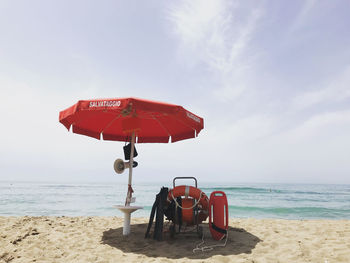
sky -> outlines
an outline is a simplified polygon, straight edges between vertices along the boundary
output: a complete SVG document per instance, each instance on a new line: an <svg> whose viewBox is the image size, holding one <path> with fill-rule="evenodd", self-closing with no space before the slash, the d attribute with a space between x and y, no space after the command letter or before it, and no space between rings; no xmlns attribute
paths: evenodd
<svg viewBox="0 0 350 263"><path fill-rule="evenodd" d="M0 0L0 107L1 117L0 142L0 180L18 181L127 182L128 172L118 175L113 170L114 160L123 156L122 142L101 141L69 132L58 121L59 112L82 99L136 97L178 104L204 118L204 128L197 138L169 144L137 144L139 166L134 170L133 183L157 181L171 182L174 176L196 176L199 182L268 183L320 183L339 184L350 183L350 1L299 1L228 1L224 0L130 1Z"/></svg>

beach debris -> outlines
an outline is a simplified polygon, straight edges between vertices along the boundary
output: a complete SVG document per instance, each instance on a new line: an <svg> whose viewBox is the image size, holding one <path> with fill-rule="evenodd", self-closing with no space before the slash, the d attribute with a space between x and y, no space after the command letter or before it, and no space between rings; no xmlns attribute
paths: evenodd
<svg viewBox="0 0 350 263"><path fill-rule="evenodd" d="M26 232L24 235L18 235L17 238L9 242L15 245L22 241L29 236L34 235L38 235L39 233L36 228L32 228L30 227Z"/></svg>
<svg viewBox="0 0 350 263"><path fill-rule="evenodd" d="M0 256L0 260L2 260L7 263L13 260L14 258L14 256L9 254L10 253L6 252L1 255Z"/></svg>

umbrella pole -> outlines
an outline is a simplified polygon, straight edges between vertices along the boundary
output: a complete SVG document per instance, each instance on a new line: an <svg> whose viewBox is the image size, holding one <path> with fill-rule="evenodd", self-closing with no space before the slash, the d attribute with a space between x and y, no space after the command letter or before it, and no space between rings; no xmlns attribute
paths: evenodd
<svg viewBox="0 0 350 263"><path fill-rule="evenodd" d="M125 206L114 206L117 208L122 212L124 213L124 217L123 234L125 236L130 234L130 229L131 213L139 209L140 209L144 208L140 206L130 206L130 204L132 200L132 196L133 190L131 186L132 182L133 159L134 155L135 133L136 132L132 132L131 145L130 166L129 170L128 189L127 195L125 203Z"/></svg>
<svg viewBox="0 0 350 263"><path fill-rule="evenodd" d="M128 182L128 190L126 199L125 206L130 206L131 201L132 197L133 190L131 184L132 186L132 180L133 162L134 153L135 135L135 131L132 132L131 142L131 146L130 161L129 175Z"/></svg>

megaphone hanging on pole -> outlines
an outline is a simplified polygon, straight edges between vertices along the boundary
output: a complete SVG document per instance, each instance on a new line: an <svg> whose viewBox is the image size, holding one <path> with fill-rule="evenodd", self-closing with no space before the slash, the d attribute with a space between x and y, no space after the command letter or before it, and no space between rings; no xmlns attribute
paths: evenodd
<svg viewBox="0 0 350 263"><path fill-rule="evenodd" d="M130 162L126 162L121 159L117 159L116 161L115 159L114 165L114 169L117 174L119 174L123 173L125 169L129 169L130 167ZM135 161L133 161L133 168L137 167L138 165L139 164Z"/></svg>

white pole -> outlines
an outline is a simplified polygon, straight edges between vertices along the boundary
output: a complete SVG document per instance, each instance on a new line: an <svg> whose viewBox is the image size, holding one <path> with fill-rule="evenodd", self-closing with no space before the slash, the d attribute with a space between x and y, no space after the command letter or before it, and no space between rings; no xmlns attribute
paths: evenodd
<svg viewBox="0 0 350 263"><path fill-rule="evenodd" d="M132 132L131 143L130 161L129 175L128 182L128 190L126 199L125 206L130 206L131 199L132 197L132 186L131 188L132 183L132 179L133 161L134 153L135 135L135 131Z"/></svg>
<svg viewBox="0 0 350 263"><path fill-rule="evenodd" d="M130 234L130 223L131 215L130 211L128 214L128 212L124 212L124 220L123 231L123 235L125 236Z"/></svg>
<svg viewBox="0 0 350 263"><path fill-rule="evenodd" d="M131 145L130 162L129 174L129 178L128 183L130 186L132 183L132 178L133 162L134 152L135 136L135 131L132 132Z"/></svg>
<svg viewBox="0 0 350 263"><path fill-rule="evenodd" d="M135 135L135 131L133 132L132 133L131 143L130 162L129 174L128 185L128 190L126 199L125 204L125 206L114 206L124 213L123 235L126 236L130 234L130 229L131 213L137 210L137 209L141 209L144 207L136 206L130 206L131 201L132 197L132 186L131 188L132 180L133 161L134 153Z"/></svg>

